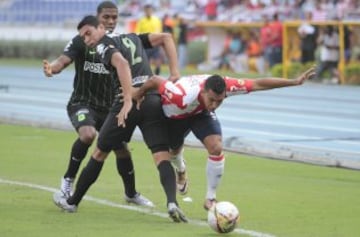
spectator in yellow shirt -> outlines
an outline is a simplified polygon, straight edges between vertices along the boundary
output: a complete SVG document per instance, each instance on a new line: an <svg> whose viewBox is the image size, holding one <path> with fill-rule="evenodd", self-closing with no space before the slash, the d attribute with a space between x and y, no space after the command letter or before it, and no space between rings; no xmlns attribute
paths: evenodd
<svg viewBox="0 0 360 237"><path fill-rule="evenodd" d="M136 26L136 33L140 34L147 33L161 33L162 31L162 23L159 17L153 15L153 9L152 5L148 4L144 6L144 8L145 16L139 19L139 20ZM159 46L155 48L149 49L148 48L146 52L148 57L151 64L155 64L155 69L154 73L157 75L161 74L160 73L160 68L162 61L162 59Z"/></svg>

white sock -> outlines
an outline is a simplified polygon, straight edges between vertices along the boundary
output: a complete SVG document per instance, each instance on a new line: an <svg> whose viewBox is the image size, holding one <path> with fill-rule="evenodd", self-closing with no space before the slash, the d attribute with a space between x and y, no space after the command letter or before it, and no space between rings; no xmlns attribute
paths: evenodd
<svg viewBox="0 0 360 237"><path fill-rule="evenodd" d="M225 159L224 154L218 155L220 156L209 155L207 162L206 172L207 176L207 190L206 199L216 199L216 190L221 180L224 170Z"/></svg>
<svg viewBox="0 0 360 237"><path fill-rule="evenodd" d="M170 161L171 161L171 163L176 170L176 171L180 172L184 172L186 169L185 160L184 162L183 153L184 149L182 149L178 154L173 156L172 154Z"/></svg>

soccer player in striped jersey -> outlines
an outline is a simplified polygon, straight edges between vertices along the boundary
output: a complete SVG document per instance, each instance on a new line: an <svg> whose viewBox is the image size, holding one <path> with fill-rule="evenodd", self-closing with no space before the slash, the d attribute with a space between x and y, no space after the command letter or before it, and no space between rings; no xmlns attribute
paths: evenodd
<svg viewBox="0 0 360 237"><path fill-rule="evenodd" d="M126 101L125 95L129 91L124 89L123 79L131 74L132 78L132 85L135 87L142 85L149 77L153 75L146 53L145 49L160 46L164 48L169 60L170 75L175 79L179 77L179 73L177 67L177 57L175 44L171 35L167 33L138 35L134 34L106 35L104 27L94 16L87 16L82 19L78 26L79 33L86 45L95 48L107 70L114 76L113 85L115 95L117 96L101 130L98 137L97 145L88 163L82 172L77 182L74 194L69 198L65 199L61 197L55 201L58 206L63 209L70 212L75 212L83 197L92 184L95 182L101 171L104 162L111 150L117 150L125 142L129 142L136 127L139 126L145 142L152 154L155 163L159 172L160 180L166 195L168 212L171 219L176 222L187 222L187 219L178 206L176 198L176 175L170 161L168 138L168 132L166 124L166 118L163 113L161 105L161 97L156 91L150 92L145 95L143 103L139 110L133 105L127 117L121 115Z"/></svg>
<svg viewBox="0 0 360 237"><path fill-rule="evenodd" d="M76 35L66 46L62 55L50 63L45 59L43 63L43 69L46 76L50 77L61 72L65 68L69 65L74 62L75 66L75 73L73 85L73 90L67 106L67 112L73 126L78 133L78 137L72 145L68 167L64 175L61 180L61 185L60 189L63 195L67 197L71 196L73 183L82 161L85 158L89 148L95 139L97 133L103 124L113 102L114 94L110 72L106 69L95 49L86 46L80 36ZM152 202L136 191L134 168L130 153L125 144L116 151L116 161L118 171L123 180L125 191L125 201L140 205L153 206ZM118 18L118 7L111 1L102 1L97 8L97 17L105 27L107 31L111 32L115 29Z"/></svg>
<svg viewBox="0 0 360 237"><path fill-rule="evenodd" d="M139 105L145 92L149 90L157 89L162 97L162 105L164 113L168 118L170 146L173 163L178 171L185 172L185 165L183 157L183 148L184 140L190 131L203 143L208 152L207 167L207 191L204 207L207 211L216 201L216 191L224 171L224 166L225 158L222 147L222 134L220 124L216 116L215 111L221 104L226 97L239 94L244 94L260 90L266 90L276 88L300 85L306 80L314 76L315 74L314 68L310 68L294 80L278 78L242 79L216 75L195 75L182 77L174 83L166 79L156 76L154 76L146 82L135 92L133 97L137 100ZM184 180L183 187L178 187L179 191L186 192L187 186L187 180Z"/></svg>

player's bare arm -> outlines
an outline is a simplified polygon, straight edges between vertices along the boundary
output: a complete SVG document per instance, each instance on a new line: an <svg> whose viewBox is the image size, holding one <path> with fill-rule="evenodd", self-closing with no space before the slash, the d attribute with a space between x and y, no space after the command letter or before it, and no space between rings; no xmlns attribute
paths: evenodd
<svg viewBox="0 0 360 237"><path fill-rule="evenodd" d="M149 34L149 40L151 44L153 47L160 46L164 48L167 57L169 61L169 65L170 75L169 80L174 81L175 81L180 78L180 73L178 69L178 63L176 47L174 40L171 34L167 33L152 33L154 34Z"/></svg>
<svg viewBox="0 0 360 237"><path fill-rule="evenodd" d="M312 67L303 73L298 77L295 79L294 80L297 84L295 85L300 85L304 83L305 81L310 79L314 77L316 73L315 66Z"/></svg>
<svg viewBox="0 0 360 237"><path fill-rule="evenodd" d="M122 88L123 101L123 105L118 115L117 114L118 122L118 126L122 126L124 127L126 126L125 121L132 107L132 78L129 64L127 60L118 52L117 52L112 55L111 60L111 64L116 70L118 77L120 83Z"/></svg>
<svg viewBox="0 0 360 237"><path fill-rule="evenodd" d="M294 79L278 78L265 78L255 79L253 82L253 86L252 91L262 90L266 90L276 88L286 87L291 86L295 86L303 84L306 80L315 76L315 69L316 68L312 67L303 73L298 77Z"/></svg>
<svg viewBox="0 0 360 237"><path fill-rule="evenodd" d="M52 77L54 75L52 74L57 74L59 73L70 64L72 63L72 62L71 58L65 55L60 55L59 57L50 63L45 58L43 61L43 70L44 74L48 77Z"/></svg>
<svg viewBox="0 0 360 237"><path fill-rule="evenodd" d="M154 75L145 82L141 87L137 88L137 90L133 90L133 98L137 103L137 109L140 109L140 105L143 100L145 93L150 90L154 89L158 89L163 82L166 81L165 79L159 76Z"/></svg>

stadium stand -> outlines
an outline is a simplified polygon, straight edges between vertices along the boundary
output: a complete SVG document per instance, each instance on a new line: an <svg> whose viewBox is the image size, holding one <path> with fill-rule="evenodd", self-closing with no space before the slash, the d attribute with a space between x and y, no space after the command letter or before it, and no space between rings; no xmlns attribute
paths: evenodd
<svg viewBox="0 0 360 237"><path fill-rule="evenodd" d="M2 23L19 25L50 24L63 24L69 22L76 22L81 19L82 16L89 14L94 14L97 6L102 0L6 0L0 1L0 24Z"/></svg>

